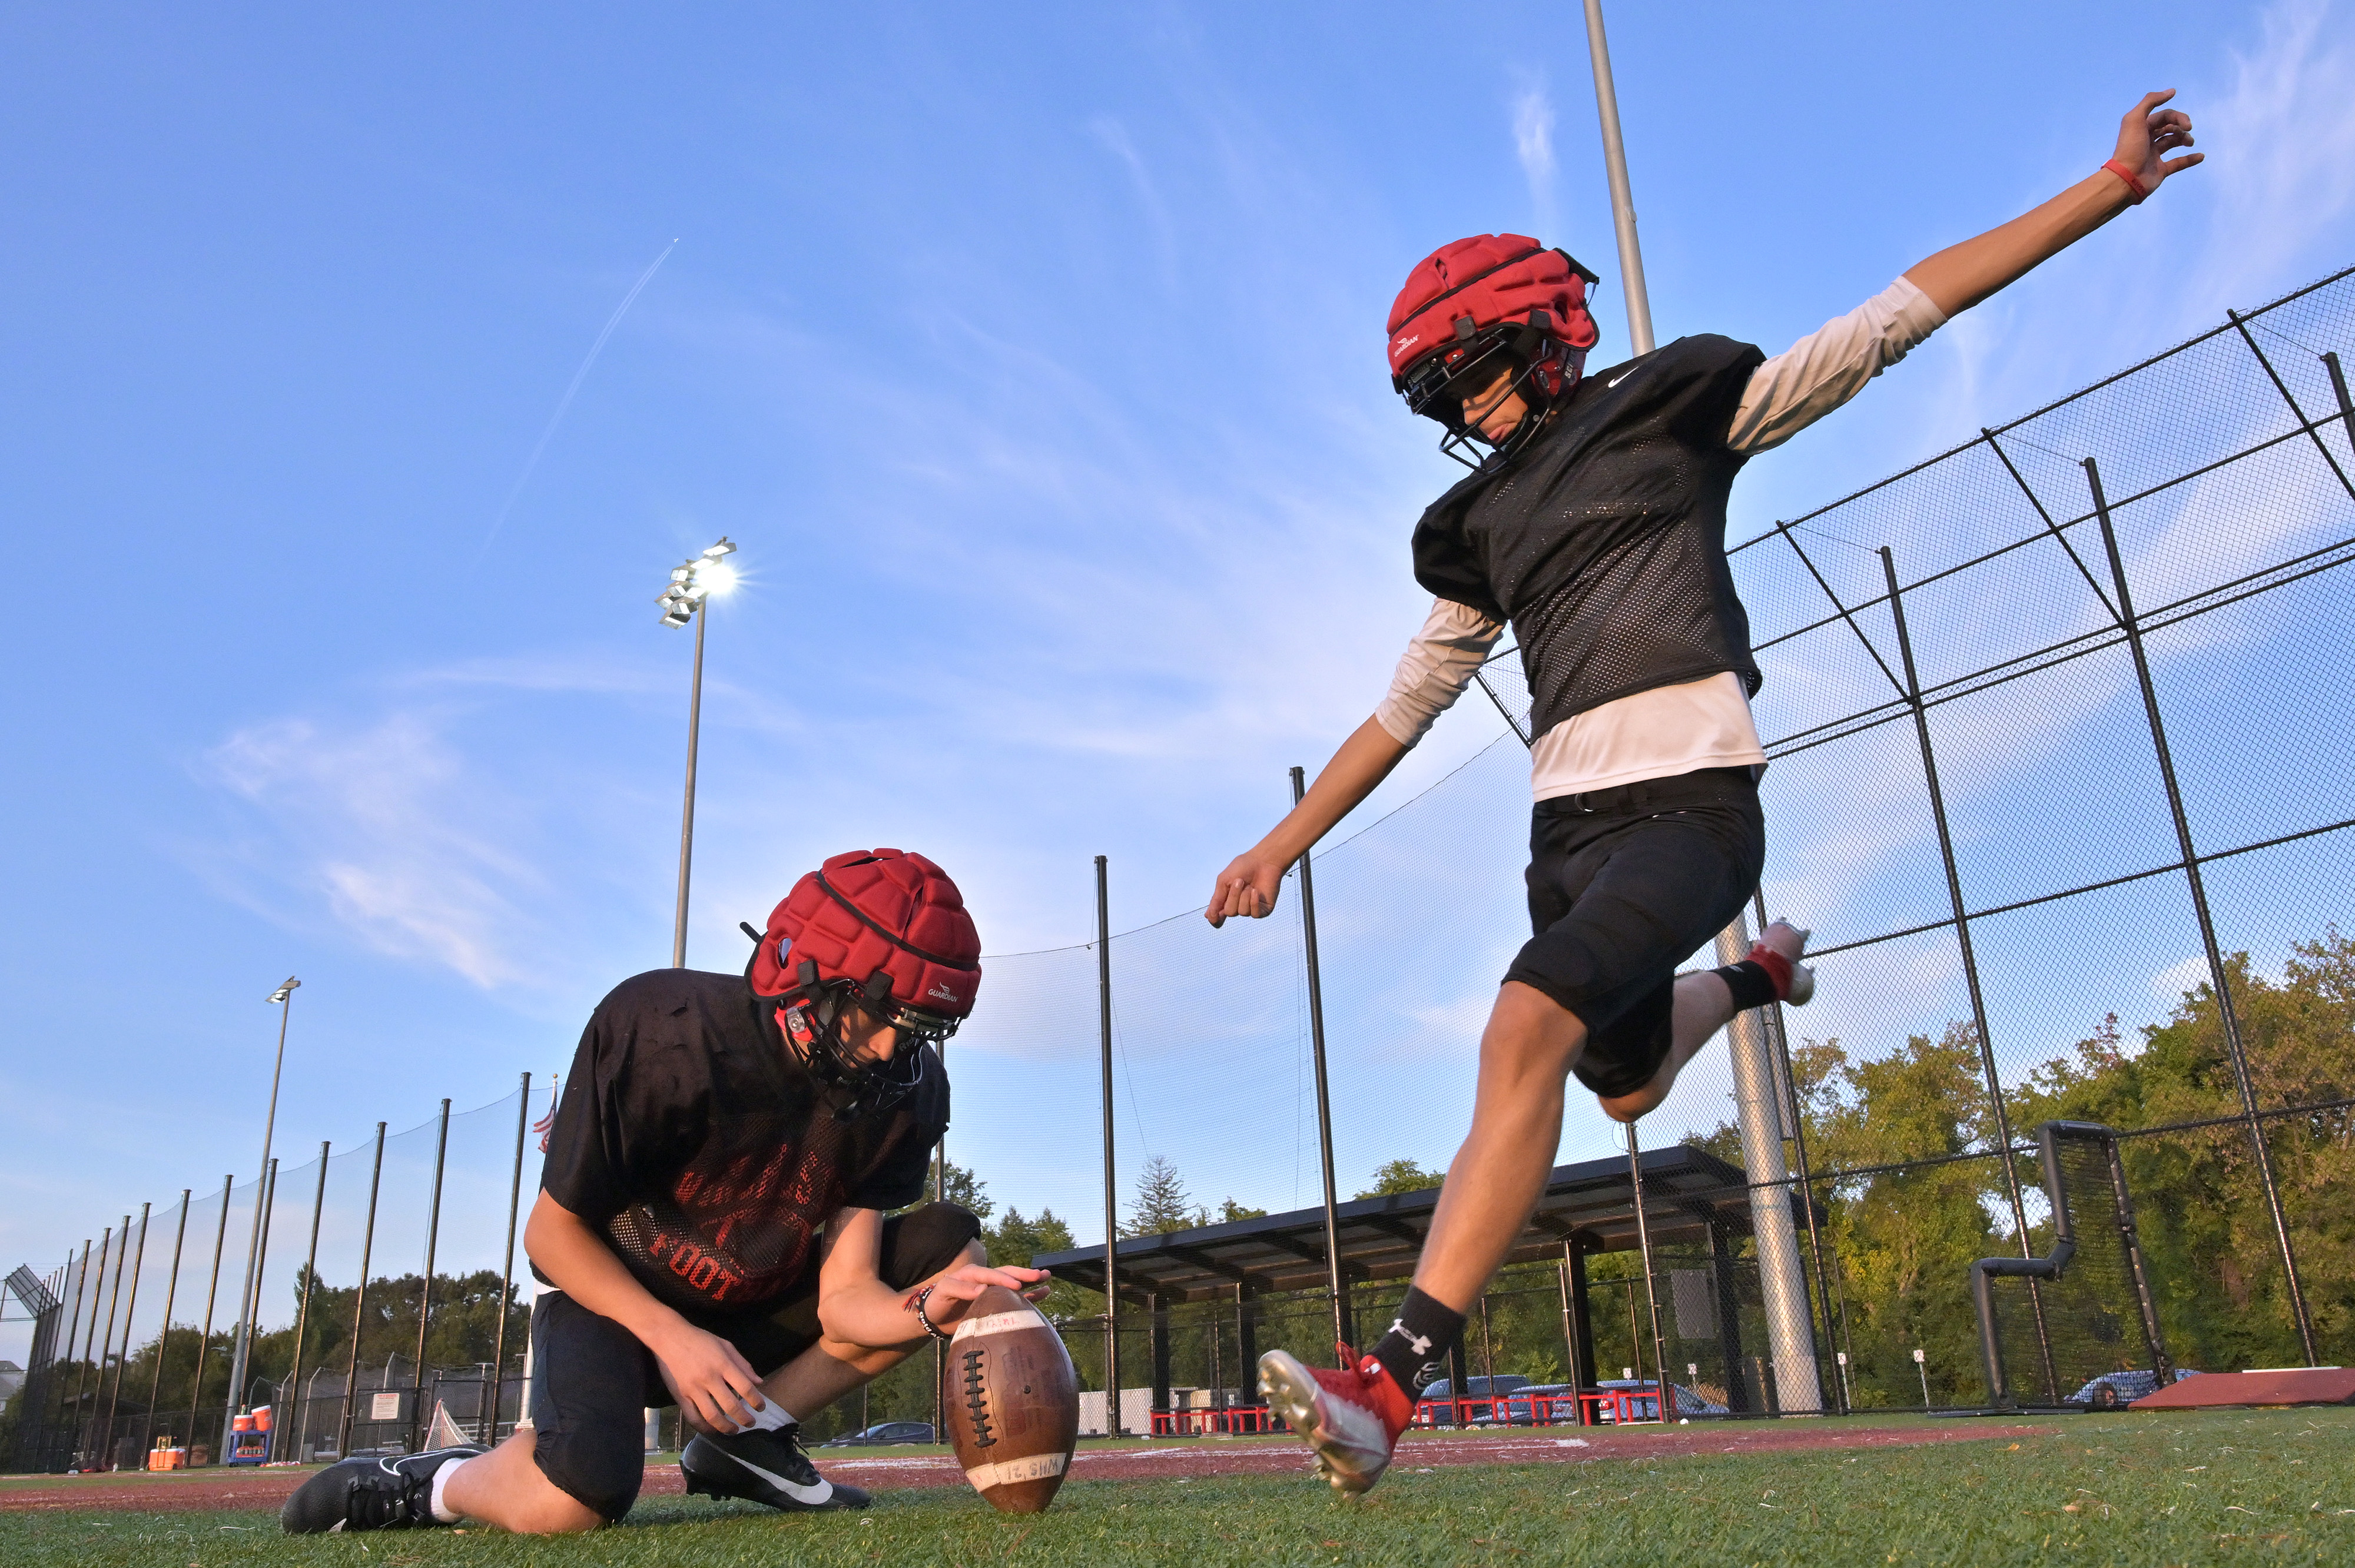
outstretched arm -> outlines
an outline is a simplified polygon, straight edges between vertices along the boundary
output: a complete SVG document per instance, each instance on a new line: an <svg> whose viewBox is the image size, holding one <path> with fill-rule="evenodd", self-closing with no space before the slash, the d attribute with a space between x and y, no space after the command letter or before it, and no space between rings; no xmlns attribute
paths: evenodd
<svg viewBox="0 0 2355 1568"><path fill-rule="evenodd" d="M1314 843L1359 804L1388 776L1410 748L1390 735L1379 720L1370 716L1346 740L1292 810L1255 846L1236 858L1219 876L1205 916L1217 927L1232 916L1264 917L1273 910L1283 875Z"/></svg>
<svg viewBox="0 0 2355 1568"><path fill-rule="evenodd" d="M2175 95L2170 90L2149 93L2123 118L2114 159L2136 175L2141 196L2107 165L2011 222L1932 255L1904 274L1948 317L1981 302L2148 195L2168 177L2200 163L2205 155L2195 152L2171 157L2167 154L2193 145L2190 118L2179 111L2159 108Z"/></svg>

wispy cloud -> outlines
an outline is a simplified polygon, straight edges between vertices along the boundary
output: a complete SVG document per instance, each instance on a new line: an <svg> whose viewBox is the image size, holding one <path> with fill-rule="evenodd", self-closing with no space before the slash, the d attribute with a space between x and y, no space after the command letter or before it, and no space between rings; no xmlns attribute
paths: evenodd
<svg viewBox="0 0 2355 1568"><path fill-rule="evenodd" d="M1177 288L1178 273L1175 229L1167 206L1144 159L1124 124L1111 116L1100 115L1090 120L1088 128L1092 137L1121 164L1152 232L1155 252L1164 285L1173 291Z"/></svg>
<svg viewBox="0 0 2355 1568"><path fill-rule="evenodd" d="M338 728L303 719L281 718L240 729L203 758L199 772L260 813L259 847L216 867L239 880L247 897L299 917L303 907L326 914L378 951L446 967L484 988L522 978L514 937L529 920L523 910L543 881L531 858L515 848L516 833L488 831L484 783L429 714L412 710L357 728Z"/></svg>
<svg viewBox="0 0 2355 1568"><path fill-rule="evenodd" d="M1510 98L1511 120L1516 155L1529 189L1531 215L1539 238L1558 243L1558 203L1556 190L1556 162L1553 140L1555 112L1545 79L1518 74L1518 79Z"/></svg>
<svg viewBox="0 0 2355 1568"><path fill-rule="evenodd" d="M2346 5L2331 0L2284 0L2264 13L2255 45L2232 51L2230 86L2221 99L2196 113L2200 146L2212 151L2210 166L2196 172L2218 182L2200 273L2210 281L2207 291L2247 303L2281 287L2284 270L2308 266L2317 241L2331 232L2355 198L2355 38Z"/></svg>

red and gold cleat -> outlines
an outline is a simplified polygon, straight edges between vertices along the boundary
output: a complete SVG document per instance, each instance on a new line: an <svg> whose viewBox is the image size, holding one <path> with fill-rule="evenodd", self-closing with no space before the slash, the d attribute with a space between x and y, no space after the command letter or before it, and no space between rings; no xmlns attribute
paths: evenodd
<svg viewBox="0 0 2355 1568"><path fill-rule="evenodd" d="M1359 1357L1345 1344L1337 1347L1349 1366L1345 1370L1311 1369L1286 1351L1272 1351L1259 1358L1260 1388L1272 1408L1311 1445L1317 1457L1317 1469L1337 1490L1350 1496L1369 1490L1388 1468L1399 1436L1412 1422L1416 1406L1373 1356Z"/></svg>

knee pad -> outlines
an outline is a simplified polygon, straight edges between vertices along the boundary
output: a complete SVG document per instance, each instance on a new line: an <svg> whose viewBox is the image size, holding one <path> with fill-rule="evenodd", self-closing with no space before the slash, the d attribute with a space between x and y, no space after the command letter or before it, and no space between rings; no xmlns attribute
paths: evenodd
<svg viewBox="0 0 2355 1568"><path fill-rule="evenodd" d="M952 1203L937 1202L885 1222L878 1271L882 1281L894 1288L906 1288L960 1262L964 1248L981 1234L982 1222L969 1211Z"/></svg>

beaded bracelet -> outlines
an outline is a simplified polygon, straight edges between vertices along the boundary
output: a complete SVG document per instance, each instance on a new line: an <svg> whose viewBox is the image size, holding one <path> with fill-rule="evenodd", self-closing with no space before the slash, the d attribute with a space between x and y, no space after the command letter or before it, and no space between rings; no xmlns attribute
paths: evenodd
<svg viewBox="0 0 2355 1568"><path fill-rule="evenodd" d="M907 1304L918 1318L920 1322L931 1336L941 1340L949 1340L954 1338L953 1334L943 1330L931 1320L924 1308L933 1287L926 1287L911 1297Z"/></svg>

